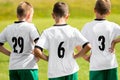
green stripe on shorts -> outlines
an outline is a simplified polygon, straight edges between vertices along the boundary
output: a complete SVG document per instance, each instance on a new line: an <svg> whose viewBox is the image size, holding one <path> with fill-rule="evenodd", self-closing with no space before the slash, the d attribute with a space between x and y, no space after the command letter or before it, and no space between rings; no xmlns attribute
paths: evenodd
<svg viewBox="0 0 120 80"><path fill-rule="evenodd" d="M56 78L49 78L49 80L78 80L78 72L75 73L70 75L69 75Z"/></svg>
<svg viewBox="0 0 120 80"><path fill-rule="evenodd" d="M38 70L36 69L27 69L25 70L9 70L9 74L10 80L38 80Z"/></svg>
<svg viewBox="0 0 120 80"><path fill-rule="evenodd" d="M90 80L118 80L118 75L117 68L113 68L113 69L102 70L96 71L90 71Z"/></svg>

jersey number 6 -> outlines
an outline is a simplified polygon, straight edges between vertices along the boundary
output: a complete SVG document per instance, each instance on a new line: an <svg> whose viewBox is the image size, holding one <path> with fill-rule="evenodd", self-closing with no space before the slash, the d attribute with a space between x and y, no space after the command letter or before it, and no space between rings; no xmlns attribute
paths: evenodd
<svg viewBox="0 0 120 80"><path fill-rule="evenodd" d="M64 42L62 42L59 44L58 51L58 56L59 58L63 58L64 56L65 50L63 46L62 48L62 46Z"/></svg>

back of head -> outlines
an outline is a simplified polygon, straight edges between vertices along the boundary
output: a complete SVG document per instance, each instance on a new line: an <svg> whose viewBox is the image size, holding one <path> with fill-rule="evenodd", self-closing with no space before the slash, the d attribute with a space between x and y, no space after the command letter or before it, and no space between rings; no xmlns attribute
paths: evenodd
<svg viewBox="0 0 120 80"><path fill-rule="evenodd" d="M58 2L54 5L53 12L55 15L55 16L60 17L66 16L69 12L68 5L66 3L62 2Z"/></svg>
<svg viewBox="0 0 120 80"><path fill-rule="evenodd" d="M111 6L110 0L97 0L96 2L95 9L98 13L102 15L106 14L110 12Z"/></svg>
<svg viewBox="0 0 120 80"><path fill-rule="evenodd" d="M33 8L31 4L27 2L22 2L18 5L17 10L17 15L20 17L26 17L27 13L31 11L32 7Z"/></svg>

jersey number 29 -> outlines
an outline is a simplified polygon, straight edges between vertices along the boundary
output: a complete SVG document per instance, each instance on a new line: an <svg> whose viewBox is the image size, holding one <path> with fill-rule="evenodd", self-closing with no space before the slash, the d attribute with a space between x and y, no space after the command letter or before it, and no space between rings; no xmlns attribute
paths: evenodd
<svg viewBox="0 0 120 80"><path fill-rule="evenodd" d="M23 52L24 44L24 39L21 37L16 38L15 36L14 38L13 36L12 41L14 44L13 45L13 49L15 50L12 50L16 53L18 53L18 50L16 48L18 45L20 49L19 53L22 53Z"/></svg>

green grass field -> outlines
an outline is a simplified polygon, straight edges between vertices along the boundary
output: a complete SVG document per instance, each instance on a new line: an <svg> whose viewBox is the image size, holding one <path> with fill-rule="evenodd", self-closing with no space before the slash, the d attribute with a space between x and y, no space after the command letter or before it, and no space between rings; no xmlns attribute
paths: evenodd
<svg viewBox="0 0 120 80"><path fill-rule="evenodd" d="M81 30L82 26L87 22L93 20L95 18L93 13L94 1L96 0L92 0L90 1L88 0L84 0L84 3L83 0L25 0L31 2L33 5L35 10L34 19L33 17L33 22L36 26L38 28L39 32L41 32L45 29L54 24L54 21L51 16L52 8L53 4L57 1L64 1L68 3L70 7L70 14L71 14L69 19L67 23ZM0 32L9 24L13 23L16 19L17 20L15 11L17 4L22 0L0 0ZM9 80L9 74L8 69L9 57L0 53L0 80ZM81 58L79 59L77 59L77 61L80 67L79 74L79 80L89 80L89 63L85 61ZM106 18L109 20L115 22L119 24L120 24L120 10L118 10L120 7L120 2L117 2L120 0L112 0L112 11L111 15ZM47 62L41 60L38 62L39 68L39 80L47 80ZM116 47L116 55L118 60L119 66L120 66L120 45L119 43ZM9 44L5 44L5 48L6 47L11 50L11 48L7 45ZM120 78L120 67L118 69L119 73L119 80Z"/></svg>

